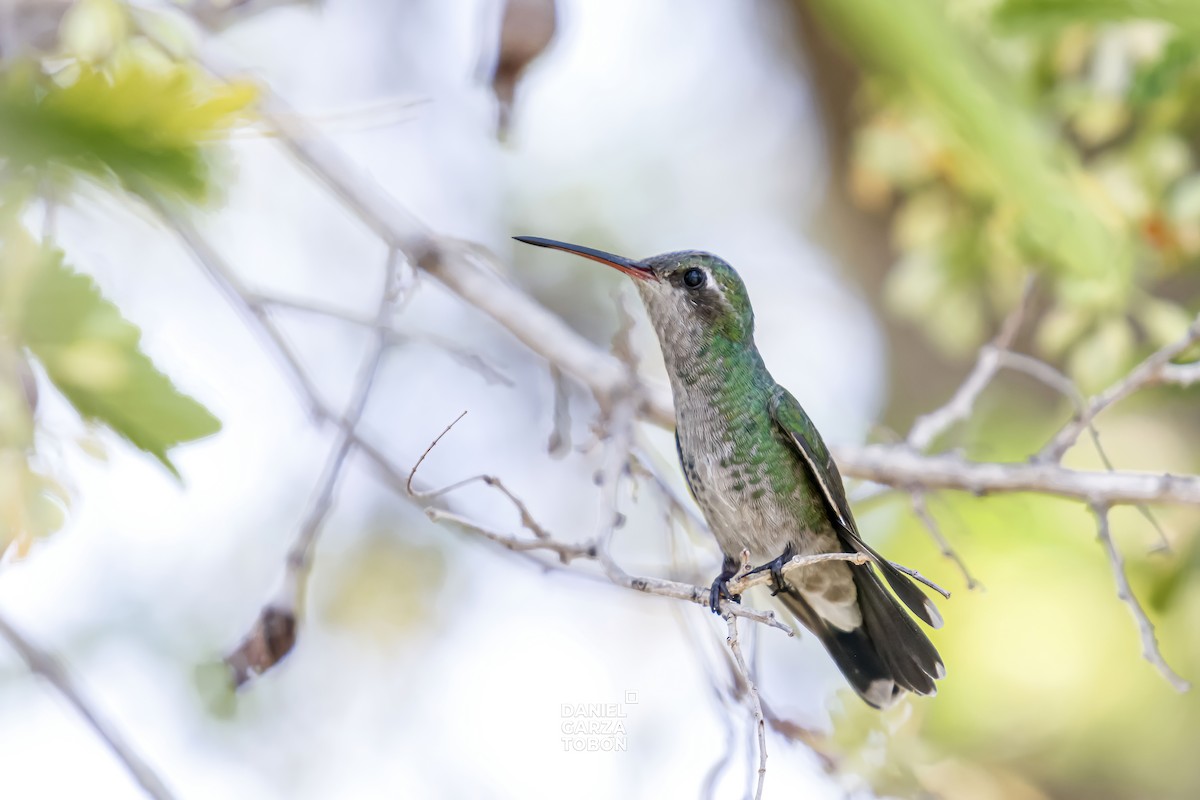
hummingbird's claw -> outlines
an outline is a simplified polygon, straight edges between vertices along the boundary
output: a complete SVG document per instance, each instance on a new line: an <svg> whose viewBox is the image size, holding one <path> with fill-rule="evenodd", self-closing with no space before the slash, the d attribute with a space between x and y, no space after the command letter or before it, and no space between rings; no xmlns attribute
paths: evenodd
<svg viewBox="0 0 1200 800"><path fill-rule="evenodd" d="M736 575L740 567L738 560L727 556L724 561L722 571L712 583L710 591L709 605L711 610L714 614L720 614L720 600L723 598L731 601L740 603L741 595L732 595L728 588L728 581Z"/></svg>
<svg viewBox="0 0 1200 800"><path fill-rule="evenodd" d="M745 574L749 576L764 571L769 571L772 583L771 595L775 596L786 587L782 571L783 566L790 560L794 554L792 545L789 543L785 548L783 553L775 559L750 570Z"/></svg>
<svg viewBox="0 0 1200 800"><path fill-rule="evenodd" d="M720 614L720 601L722 598L739 603L741 602L741 595L731 595L728 589L728 578L719 576L713 581L710 592L710 608L714 614Z"/></svg>

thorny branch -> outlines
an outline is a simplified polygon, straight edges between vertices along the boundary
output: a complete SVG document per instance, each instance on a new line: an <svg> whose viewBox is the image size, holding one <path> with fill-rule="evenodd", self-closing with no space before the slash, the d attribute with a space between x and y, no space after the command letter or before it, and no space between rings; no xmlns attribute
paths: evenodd
<svg viewBox="0 0 1200 800"><path fill-rule="evenodd" d="M84 719L116 757L121 762L147 795L158 800L171 800L174 796L159 776L113 726L97 712L79 690L61 663L52 655L31 642L4 617L0 614L0 635L18 654L30 671L46 680Z"/></svg>

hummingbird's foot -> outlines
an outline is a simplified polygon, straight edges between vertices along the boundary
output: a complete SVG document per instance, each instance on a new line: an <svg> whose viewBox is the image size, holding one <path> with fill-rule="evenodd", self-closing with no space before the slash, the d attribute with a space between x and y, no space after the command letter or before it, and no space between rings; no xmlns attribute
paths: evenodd
<svg viewBox="0 0 1200 800"><path fill-rule="evenodd" d="M782 571L783 566L792 559L794 552L793 546L789 542L780 556L773 560L748 571L747 576L766 571L770 572L772 584L772 596L776 595L786 587Z"/></svg>
<svg viewBox="0 0 1200 800"><path fill-rule="evenodd" d="M742 596L729 594L728 581L736 575L740 568L740 564L737 560L727 556L724 561L722 571L712 583L710 593L710 608L713 613L719 614L720 599L724 598L731 601L740 603Z"/></svg>

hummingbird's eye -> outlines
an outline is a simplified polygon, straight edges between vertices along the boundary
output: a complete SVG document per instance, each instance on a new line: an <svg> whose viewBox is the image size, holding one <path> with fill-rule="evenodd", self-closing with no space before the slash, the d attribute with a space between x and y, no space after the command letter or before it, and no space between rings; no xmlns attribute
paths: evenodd
<svg viewBox="0 0 1200 800"><path fill-rule="evenodd" d="M705 274L701 269L695 268L691 268L684 273L683 278L684 285L693 289L701 287L705 282Z"/></svg>

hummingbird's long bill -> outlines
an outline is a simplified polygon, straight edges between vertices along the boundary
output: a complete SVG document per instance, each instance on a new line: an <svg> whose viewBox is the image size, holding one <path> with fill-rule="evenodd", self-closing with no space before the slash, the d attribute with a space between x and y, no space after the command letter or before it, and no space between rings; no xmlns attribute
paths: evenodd
<svg viewBox="0 0 1200 800"><path fill-rule="evenodd" d="M656 278L654 271L640 262L584 246L566 243L539 237L521 236L514 236L515 240L532 245L569 252L583 257L615 268L626 274L638 279L649 280Z"/></svg>

